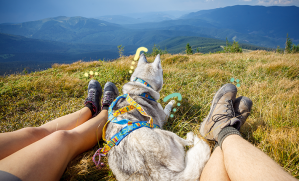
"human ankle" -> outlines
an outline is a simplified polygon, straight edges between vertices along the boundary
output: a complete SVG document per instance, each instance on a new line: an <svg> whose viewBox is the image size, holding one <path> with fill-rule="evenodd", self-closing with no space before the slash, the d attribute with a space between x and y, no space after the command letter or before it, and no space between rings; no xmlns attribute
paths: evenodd
<svg viewBox="0 0 299 181"><path fill-rule="evenodd" d="M84 106L88 108L89 108L89 109L91 112L93 116L95 113L96 108L90 103L88 103Z"/></svg>
<svg viewBox="0 0 299 181"><path fill-rule="evenodd" d="M103 110L108 110L109 109L109 105L103 105L102 111Z"/></svg>
<svg viewBox="0 0 299 181"><path fill-rule="evenodd" d="M233 135L237 135L241 137L242 137L240 133L236 128L229 126L224 128L220 131L220 132L218 136L218 143L221 149L222 149L222 145L224 141L228 136Z"/></svg>

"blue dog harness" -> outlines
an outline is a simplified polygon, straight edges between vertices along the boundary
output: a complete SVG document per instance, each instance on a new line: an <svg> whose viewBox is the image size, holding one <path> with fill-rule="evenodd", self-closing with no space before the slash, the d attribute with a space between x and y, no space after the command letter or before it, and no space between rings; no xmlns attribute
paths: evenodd
<svg viewBox="0 0 299 181"><path fill-rule="evenodd" d="M106 141L107 142L104 146L104 147L97 150L93 157L93 160L96 165L96 166L103 165L100 161L101 156L105 156L109 151L112 147L116 146L128 135L135 130L136 130L143 127L151 128L159 128L159 126L155 124L153 124L153 120L152 117L147 114L142 107L129 96L129 94L126 94L119 96L113 101L109 107L108 112L108 120L106 124L104 125L102 139ZM133 122L127 119L117 120L117 118L116 117L120 115L135 109L137 109L142 115L150 118L150 120L148 121L143 121ZM117 123L118 124L122 125L126 124L128 125L123 128L119 131L119 132L112 136L110 140L108 141L105 140L106 128L109 122ZM125 98L130 105L124 107L117 110L113 113L113 108L121 98ZM141 79L136 77L133 81L135 81L143 84L147 86L148 87L152 88L147 82ZM153 97L146 93L141 93L143 94L139 95L153 101L156 101ZM95 159L96 156L99 156L99 161L96 162Z"/></svg>

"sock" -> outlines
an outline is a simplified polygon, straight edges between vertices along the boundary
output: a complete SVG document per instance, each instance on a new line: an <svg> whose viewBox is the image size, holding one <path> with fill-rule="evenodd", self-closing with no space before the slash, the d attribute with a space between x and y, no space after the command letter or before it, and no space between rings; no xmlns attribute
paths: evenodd
<svg viewBox="0 0 299 181"><path fill-rule="evenodd" d="M88 103L84 106L87 107L88 107L92 113L93 116L95 114L95 110L93 105L90 103Z"/></svg>
<svg viewBox="0 0 299 181"><path fill-rule="evenodd" d="M218 142L216 142L213 148L212 152L214 152L215 149L219 146Z"/></svg>
<svg viewBox="0 0 299 181"><path fill-rule="evenodd" d="M225 138L230 135L235 134L241 136L240 132L235 128L230 126L223 128L220 132L218 136L218 143L221 149L222 149L222 144Z"/></svg>
<svg viewBox="0 0 299 181"><path fill-rule="evenodd" d="M108 110L110 105L103 105L102 111L103 110Z"/></svg>

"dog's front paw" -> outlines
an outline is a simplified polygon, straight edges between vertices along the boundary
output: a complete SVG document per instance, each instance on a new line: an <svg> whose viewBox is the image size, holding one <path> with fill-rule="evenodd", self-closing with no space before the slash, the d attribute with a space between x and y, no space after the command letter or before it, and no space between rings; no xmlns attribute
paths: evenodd
<svg viewBox="0 0 299 181"><path fill-rule="evenodd" d="M165 115L166 113L166 120L167 120L171 112L173 105L176 103L175 100L172 100L165 106L164 111Z"/></svg>

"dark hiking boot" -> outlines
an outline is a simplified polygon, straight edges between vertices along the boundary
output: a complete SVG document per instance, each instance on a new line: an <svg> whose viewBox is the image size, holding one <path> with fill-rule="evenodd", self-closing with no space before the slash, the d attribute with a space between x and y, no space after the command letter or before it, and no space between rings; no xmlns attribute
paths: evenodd
<svg viewBox="0 0 299 181"><path fill-rule="evenodd" d="M114 99L118 97L119 93L117 87L111 82L107 82L104 87L104 93L102 101L102 109L104 109L108 110L108 108L110 105L114 100Z"/></svg>
<svg viewBox="0 0 299 181"><path fill-rule="evenodd" d="M89 83L88 88L88 96L85 100L84 105L85 103L85 106L90 108L92 112L92 117L96 116L100 111L100 101L102 94L102 88L99 82L95 80L91 80Z"/></svg>

